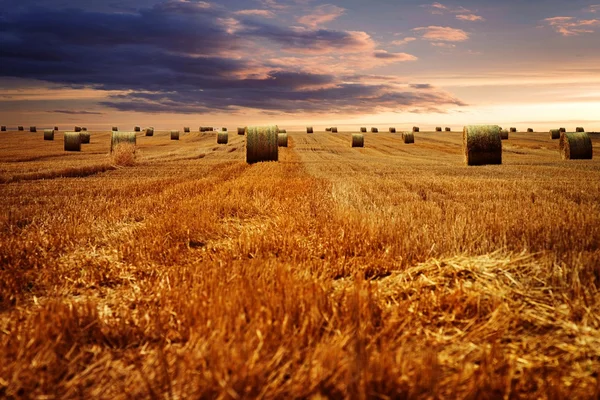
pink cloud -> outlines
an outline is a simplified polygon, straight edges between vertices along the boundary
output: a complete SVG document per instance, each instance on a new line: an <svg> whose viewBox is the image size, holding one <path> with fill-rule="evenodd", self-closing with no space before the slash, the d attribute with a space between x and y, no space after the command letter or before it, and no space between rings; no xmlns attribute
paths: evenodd
<svg viewBox="0 0 600 400"><path fill-rule="evenodd" d="M454 44L442 42L431 42L430 44L433 46L437 47L448 48L454 48L457 46Z"/></svg>
<svg viewBox="0 0 600 400"><path fill-rule="evenodd" d="M313 12L307 15L298 18L297 21L302 24L310 27L315 28L320 25L334 20L341 16L345 11L345 9L334 5L327 4L316 7Z"/></svg>
<svg viewBox="0 0 600 400"><path fill-rule="evenodd" d="M438 2L431 3L433 4L422 5L422 7L429 8L432 14L441 15L447 12L457 14L462 13L462 14L471 12L470 10L465 8L461 6L456 8L452 8L444 5Z"/></svg>
<svg viewBox="0 0 600 400"><path fill-rule="evenodd" d="M249 9L245 10L241 10L234 13L240 15L260 16L266 18L273 18L275 17L275 13L269 10L259 9Z"/></svg>
<svg viewBox="0 0 600 400"><path fill-rule="evenodd" d="M404 62L405 61L414 61L418 58L410 54L404 53L391 53L385 50L377 50L373 53L375 58L385 59Z"/></svg>
<svg viewBox="0 0 600 400"><path fill-rule="evenodd" d="M595 13L600 11L600 4L596 4L598 5L591 5L585 10L588 12Z"/></svg>
<svg viewBox="0 0 600 400"><path fill-rule="evenodd" d="M600 20L597 19L581 20L568 16L556 16L558 17L546 18L544 21L558 33L564 36L576 36L585 33L592 33L596 32L592 28L600 26Z"/></svg>
<svg viewBox="0 0 600 400"><path fill-rule="evenodd" d="M449 27L433 26L429 26L427 27L420 27L412 29L413 31L421 33L422 38L427 40L439 42L443 41L448 42L459 42L466 41L469 37L468 33L463 30Z"/></svg>
<svg viewBox="0 0 600 400"><path fill-rule="evenodd" d="M466 21L484 21L485 19L481 16L473 14L458 14L460 15L456 15L456 19Z"/></svg>
<svg viewBox="0 0 600 400"><path fill-rule="evenodd" d="M391 44L394 45L400 46L416 40L416 38L412 37L406 37L406 38L398 40L392 41Z"/></svg>

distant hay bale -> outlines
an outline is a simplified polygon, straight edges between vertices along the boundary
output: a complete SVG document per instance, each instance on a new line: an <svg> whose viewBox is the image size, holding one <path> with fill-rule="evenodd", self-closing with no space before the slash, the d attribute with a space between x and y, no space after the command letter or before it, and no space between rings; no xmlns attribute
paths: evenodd
<svg viewBox="0 0 600 400"><path fill-rule="evenodd" d="M452 131L451 130L451 128L449 127L445 127L445 131L448 132Z"/></svg>
<svg viewBox="0 0 600 400"><path fill-rule="evenodd" d="M184 133L190 133L190 127L184 127Z"/></svg>
<svg viewBox="0 0 600 400"><path fill-rule="evenodd" d="M511 127L510 130L511 133L515 133L517 132L517 128L515 127Z"/></svg>
<svg viewBox="0 0 600 400"><path fill-rule="evenodd" d="M338 133L338 128L336 127L332 127L331 130L332 133Z"/></svg>
<svg viewBox="0 0 600 400"><path fill-rule="evenodd" d="M442 127L436 127L436 132L441 132L442 131Z"/></svg>
<svg viewBox="0 0 600 400"><path fill-rule="evenodd" d="M312 134L313 132L313 127L307 127L306 130L307 130L307 134Z"/></svg>
<svg viewBox="0 0 600 400"><path fill-rule="evenodd" d="M410 132L403 132L402 137L403 142L406 144L410 144L414 143L414 133Z"/></svg>
<svg viewBox="0 0 600 400"><path fill-rule="evenodd" d="M550 133L550 138L553 140L560 139L560 137L561 133L559 129L553 129L549 131Z"/></svg>
<svg viewBox="0 0 600 400"><path fill-rule="evenodd" d="M81 143L82 144L89 144L91 139L91 135L90 133L86 131L82 131L81 133L80 131Z"/></svg>
<svg viewBox="0 0 600 400"><path fill-rule="evenodd" d="M7 130L6 126L1 126L0 129L0 131L4 131L3 132L7 131Z"/></svg>
<svg viewBox="0 0 600 400"><path fill-rule="evenodd" d="M528 133L532 133L535 131L531 128L528 128L527 131Z"/></svg>
<svg viewBox="0 0 600 400"><path fill-rule="evenodd" d="M55 140L54 139L54 130L44 130L44 140L51 141Z"/></svg>
<svg viewBox="0 0 600 400"><path fill-rule="evenodd" d="M562 127L560 128L559 129L560 133L562 133L566 132L566 128Z"/></svg>
<svg viewBox="0 0 600 400"><path fill-rule="evenodd" d="M83 132L87 132L87 128L86 127L82 127L81 129Z"/></svg>
<svg viewBox="0 0 600 400"><path fill-rule="evenodd" d="M332 128L325 128L326 133L327 132L331 132Z"/></svg>
<svg viewBox="0 0 600 400"><path fill-rule="evenodd" d="M364 135L362 134L352 134L352 147L364 147Z"/></svg>
<svg viewBox="0 0 600 400"><path fill-rule="evenodd" d="M179 131L177 130L171 130L170 134L171 140L179 140Z"/></svg>
<svg viewBox="0 0 600 400"><path fill-rule="evenodd" d="M278 146L281 147L288 147L288 134L286 133L279 133L278 136Z"/></svg>
<svg viewBox="0 0 600 400"><path fill-rule="evenodd" d="M420 131L419 127L414 126L412 129L412 132L418 132Z"/></svg>
<svg viewBox="0 0 600 400"><path fill-rule="evenodd" d="M218 132L217 135L217 144L227 144L228 142L228 132Z"/></svg>
<svg viewBox="0 0 600 400"><path fill-rule="evenodd" d="M54 131L58 131L59 130L58 126L55 126L54 129Z"/></svg>
<svg viewBox="0 0 600 400"><path fill-rule="evenodd" d="M37 128L35 126L31 126L30 128L30 132L37 132Z"/></svg>
<svg viewBox="0 0 600 400"><path fill-rule="evenodd" d="M134 129L135 132L141 132L141 127L139 126L135 126Z"/></svg>
<svg viewBox="0 0 600 400"><path fill-rule="evenodd" d="M287 133L287 130L285 129L281 129L280 128L279 133Z"/></svg>
<svg viewBox="0 0 600 400"><path fill-rule="evenodd" d="M226 132L229 130L225 127L222 127L221 130L222 132Z"/></svg>
<svg viewBox="0 0 600 400"><path fill-rule="evenodd" d="M82 128L78 126L75 126L74 128L74 132L81 132L82 130Z"/></svg>
<svg viewBox="0 0 600 400"><path fill-rule="evenodd" d="M247 128L246 141L246 160L249 164L258 162L269 161L278 161L278 132L279 130L277 126L252 126Z"/></svg>
<svg viewBox="0 0 600 400"><path fill-rule="evenodd" d="M465 154L465 161L467 165L502 164L502 141L500 137L500 127L496 125L475 125L471 126L465 126L463 130L463 146Z"/></svg>
<svg viewBox="0 0 600 400"><path fill-rule="evenodd" d="M362 133L366 133L367 132L367 128L365 127L361 127L360 130Z"/></svg>
<svg viewBox="0 0 600 400"><path fill-rule="evenodd" d="M81 140L80 133L78 132L64 132L64 151L81 151Z"/></svg>
<svg viewBox="0 0 600 400"><path fill-rule="evenodd" d="M378 133L378 128L374 127L371 128L371 133Z"/></svg>
<svg viewBox="0 0 600 400"><path fill-rule="evenodd" d="M593 159L593 149L590 136L584 132L576 132L574 133L562 133L560 137L559 147L562 160L579 159Z"/></svg>
<svg viewBox="0 0 600 400"><path fill-rule="evenodd" d="M500 136L501 140L508 140L509 138L509 134L508 130L504 129L501 129L500 132Z"/></svg>
<svg viewBox="0 0 600 400"><path fill-rule="evenodd" d="M112 131L118 131L118 127L114 126L112 127Z"/></svg>
<svg viewBox="0 0 600 400"><path fill-rule="evenodd" d="M135 132L127 132L111 131L111 141L110 152L112 153L115 149L115 148L121 144L133 145L134 147L136 144L136 136Z"/></svg>
<svg viewBox="0 0 600 400"><path fill-rule="evenodd" d="M24 127L22 126L18 126L18 131L24 131Z"/></svg>
<svg viewBox="0 0 600 400"><path fill-rule="evenodd" d="M390 127L389 130L390 133L396 133L396 128L394 127Z"/></svg>
<svg viewBox="0 0 600 400"><path fill-rule="evenodd" d="M244 135L245 133L246 128L244 127L238 127L237 130L238 135Z"/></svg>
<svg viewBox="0 0 600 400"><path fill-rule="evenodd" d="M582 127L577 127L576 129L576 133L583 132L585 132L584 128Z"/></svg>
<svg viewBox="0 0 600 400"><path fill-rule="evenodd" d="M154 134L154 128L146 128L145 132L145 136L153 136Z"/></svg>

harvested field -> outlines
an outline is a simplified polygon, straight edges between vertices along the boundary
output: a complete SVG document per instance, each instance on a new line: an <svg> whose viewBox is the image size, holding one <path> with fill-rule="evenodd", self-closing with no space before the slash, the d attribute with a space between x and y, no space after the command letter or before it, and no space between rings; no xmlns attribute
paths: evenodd
<svg viewBox="0 0 600 400"><path fill-rule="evenodd" d="M415 143L407 147L400 136L385 132L369 136L364 148L350 148L352 133L341 129L338 134L288 131L288 147L279 147L279 162L246 164L246 136L233 134L226 145L215 146L215 136L193 132L173 142L169 131L137 136L136 163L129 168L110 164L110 132L94 132L94 140L77 152L64 152L62 132L51 142L25 132L9 131L0 140L0 397L75 398L598 398L600 373L600 160L563 160L548 132L514 133L503 144L502 165L465 166L461 132L414 132ZM590 135L595 154L600 150L600 135Z"/></svg>

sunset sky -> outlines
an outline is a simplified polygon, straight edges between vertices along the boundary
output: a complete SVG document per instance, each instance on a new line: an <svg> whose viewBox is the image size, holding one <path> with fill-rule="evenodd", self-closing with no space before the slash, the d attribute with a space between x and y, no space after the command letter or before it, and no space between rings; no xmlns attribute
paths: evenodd
<svg viewBox="0 0 600 400"><path fill-rule="evenodd" d="M283 127L380 125L406 129L416 124L426 129L438 125L459 128L466 124L491 123L544 130L560 126L600 131L600 4L577 0L471 0L432 2L412 0L245 0L196 1L192 0L123 0L119 1L73 0L0 0L0 125L85 125L92 129L139 124L159 128L206 125L231 126L276 123Z"/></svg>

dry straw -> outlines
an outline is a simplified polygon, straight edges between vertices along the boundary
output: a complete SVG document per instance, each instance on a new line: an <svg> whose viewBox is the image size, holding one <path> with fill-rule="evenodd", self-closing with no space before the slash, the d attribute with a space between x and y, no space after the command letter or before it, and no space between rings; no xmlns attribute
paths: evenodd
<svg viewBox="0 0 600 400"><path fill-rule="evenodd" d="M390 127L389 130L390 133L396 133L396 128L394 127Z"/></svg>
<svg viewBox="0 0 600 400"><path fill-rule="evenodd" d="M372 133L378 133L378 128L374 127L372 127L371 130Z"/></svg>
<svg viewBox="0 0 600 400"><path fill-rule="evenodd" d="M582 127L577 127L576 130L577 133L581 132L585 132L584 128Z"/></svg>
<svg viewBox="0 0 600 400"><path fill-rule="evenodd" d="M67 151L81 151L81 140L80 133L78 132L64 132L64 150Z"/></svg>
<svg viewBox="0 0 600 400"><path fill-rule="evenodd" d="M51 141L55 140L54 139L54 130L44 130L44 140Z"/></svg>
<svg viewBox="0 0 600 400"><path fill-rule="evenodd" d="M141 127L139 126L135 126L134 129L135 132L141 132Z"/></svg>
<svg viewBox="0 0 600 400"><path fill-rule="evenodd" d="M449 127L445 127L445 131L448 132L452 131L451 130L451 128Z"/></svg>
<svg viewBox="0 0 600 400"><path fill-rule="evenodd" d="M528 128L527 131L528 133L532 133L535 131L531 128Z"/></svg>
<svg viewBox="0 0 600 400"><path fill-rule="evenodd" d="M510 130L511 133L515 133L517 132L517 128L515 127L511 127Z"/></svg>
<svg viewBox="0 0 600 400"><path fill-rule="evenodd" d="M442 131L442 127L436 127L436 132L441 132Z"/></svg>
<svg viewBox="0 0 600 400"><path fill-rule="evenodd" d="M360 132L365 133L367 132L367 128L365 127L361 127L360 130Z"/></svg>
<svg viewBox="0 0 600 400"><path fill-rule="evenodd" d="M279 133L278 136L278 146L281 147L288 147L288 134L286 133Z"/></svg>
<svg viewBox="0 0 600 400"><path fill-rule="evenodd" d="M228 142L228 132L218 132L217 135L217 144L227 144Z"/></svg>
<svg viewBox="0 0 600 400"><path fill-rule="evenodd" d="M136 144L136 136L135 132L125 132L111 131L111 144L110 148L111 154L117 146L121 144L129 144L135 146Z"/></svg>
<svg viewBox="0 0 600 400"><path fill-rule="evenodd" d="M170 135L171 136L171 140L179 140L179 131L177 130L171 130Z"/></svg>
<svg viewBox="0 0 600 400"><path fill-rule="evenodd" d="M465 155L465 161L467 165L475 165L498 164L502 164L502 141L500 137L500 127L496 125L474 125L470 126L465 126L463 130L463 144Z"/></svg>
<svg viewBox="0 0 600 400"><path fill-rule="evenodd" d="M238 135L245 135L245 132L246 128L244 127L238 127L237 130Z"/></svg>
<svg viewBox="0 0 600 400"><path fill-rule="evenodd" d="M336 127L332 127L331 130L332 133L338 133L338 128Z"/></svg>
<svg viewBox="0 0 600 400"><path fill-rule="evenodd" d="M501 140L508 140L509 138L509 134L508 130L504 129L501 129L500 132L500 136Z"/></svg>
<svg viewBox="0 0 600 400"><path fill-rule="evenodd" d="M118 131L118 127L114 126L112 127L112 131Z"/></svg>
<svg viewBox="0 0 600 400"><path fill-rule="evenodd" d="M364 135L362 134L352 134L352 147L364 147Z"/></svg>
<svg viewBox="0 0 600 400"><path fill-rule="evenodd" d="M81 143L84 144L89 144L91 139L91 135L89 132L85 131L84 132L80 132L81 139Z"/></svg>
<svg viewBox="0 0 600 400"><path fill-rule="evenodd" d="M22 126L18 126L18 131L24 131L24 127Z"/></svg>
<svg viewBox="0 0 600 400"><path fill-rule="evenodd" d="M312 134L313 132L313 127L308 127L306 128L307 134Z"/></svg>
<svg viewBox="0 0 600 400"><path fill-rule="evenodd" d="M414 134L411 132L403 132L402 135L402 139L405 144L410 144L414 143Z"/></svg>
<svg viewBox="0 0 600 400"><path fill-rule="evenodd" d="M190 133L190 127L184 127L184 133Z"/></svg>
<svg viewBox="0 0 600 400"><path fill-rule="evenodd" d="M550 133L550 138L553 140L560 139L560 137L561 133L559 129L554 129L549 131Z"/></svg>
<svg viewBox="0 0 600 400"><path fill-rule="evenodd" d="M81 132L82 130L82 128L78 126L75 126L74 128L74 132Z"/></svg>
<svg viewBox="0 0 600 400"><path fill-rule="evenodd" d="M3 132L7 131L7 130L6 126L1 126L0 129L0 131L4 131Z"/></svg>
<svg viewBox="0 0 600 400"><path fill-rule="evenodd" d="M279 130L277 126L263 126L259 127L255 126L247 127L246 142L246 159L247 163L253 163L267 161L278 161L278 132Z"/></svg>
<svg viewBox="0 0 600 400"><path fill-rule="evenodd" d="M585 132L577 132L573 133L562 133L560 137L559 147L562 160L579 159L592 159L593 155L593 149L590 136Z"/></svg>
<svg viewBox="0 0 600 400"><path fill-rule="evenodd" d="M418 132L420 131L419 127L414 126L412 129L412 132Z"/></svg>
<svg viewBox="0 0 600 400"><path fill-rule="evenodd" d="M151 128L146 128L145 135L146 136L153 136L154 134L154 128L150 127Z"/></svg>
<svg viewBox="0 0 600 400"><path fill-rule="evenodd" d="M30 128L30 132L37 132L37 130L35 126L31 126Z"/></svg>

